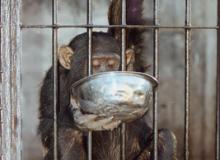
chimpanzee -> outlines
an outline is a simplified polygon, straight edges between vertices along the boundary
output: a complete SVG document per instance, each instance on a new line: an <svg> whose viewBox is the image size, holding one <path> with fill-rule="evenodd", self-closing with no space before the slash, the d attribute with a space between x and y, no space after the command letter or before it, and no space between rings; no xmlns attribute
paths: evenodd
<svg viewBox="0 0 220 160"><path fill-rule="evenodd" d="M85 128L78 128L75 124L79 123L86 128L92 127L97 129L93 133L92 156L94 160L120 160L120 144L121 140L119 127L110 131L107 129L112 129L119 125L120 121L112 121L112 119L100 119L95 115L82 113L76 106L70 106L75 104L70 101L70 88L73 83L81 79L87 75L87 56L88 38L86 32L77 36L68 44L60 47L58 53L59 66L58 67L59 75L58 96L59 106L57 106L58 124L58 160L83 160L87 159L87 133L83 131ZM108 71L113 71L120 70L120 52L121 28L111 28L107 33L101 32L93 32L92 41L92 63L93 73ZM53 110L53 83L53 68L51 67L47 73L42 85L40 95L40 106L39 110L40 114L39 118L40 122L38 130L42 143L45 148L46 152L43 160L53 160ZM126 125L126 160L149 160L153 159L153 137L152 130L142 118ZM141 65L142 43L142 35L145 30L135 28L126 30L126 51L125 55L126 59L126 69L143 72L146 67ZM167 160L176 159L175 151L176 147L176 143L175 136L168 129L159 130L158 152L159 160ZM147 24L146 20L142 18L142 6L143 0L127 0L127 24L135 25L138 24ZM109 20L110 24L121 24L121 0L113 0L109 9ZM104 127L107 131L97 131ZM75 108L74 112L71 108Z"/></svg>

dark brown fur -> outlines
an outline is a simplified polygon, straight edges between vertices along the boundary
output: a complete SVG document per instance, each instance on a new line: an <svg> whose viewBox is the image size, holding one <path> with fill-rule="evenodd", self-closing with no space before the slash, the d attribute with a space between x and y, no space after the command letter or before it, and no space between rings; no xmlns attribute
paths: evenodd
<svg viewBox="0 0 220 160"><path fill-rule="evenodd" d="M59 106L57 106L58 113L58 154L59 160L85 160L87 156L87 134L81 131L74 125L74 121L69 107L70 103L70 90L71 84L86 76L87 52L87 33L79 35L72 40L68 46L74 50L75 52L71 59L71 69L66 71L60 64L58 68L59 74L59 84L58 88L59 92ZM53 160L53 98L53 69L50 68L43 82L40 94L40 106L39 110L40 116L39 115L40 122L38 130L43 145L47 151L44 160ZM141 119L127 125L126 144L126 160L145 160L152 159L153 142L152 135L152 129L145 123L143 119ZM121 152L120 144L121 140L120 133L120 129L116 129L112 131L107 131L93 132L93 160L120 160L120 150ZM93 34L93 56L98 52L100 52L104 54L108 52L120 55L120 30L116 29L111 29L109 33L95 32ZM160 130L160 135L158 149L159 147L159 156L160 160L164 160L175 159L175 139L170 131L166 130ZM135 58L135 64L133 69L136 71L143 71L143 66L140 65L139 60L142 48L142 40L141 36L144 30L131 29L133 30L127 30L127 48L134 47L137 54ZM127 19L128 24L143 24L147 22L141 18L142 10L142 0L127 0ZM119 24L121 19L119 18L121 6L119 0L113 0L112 4L110 8L109 17L110 24ZM136 7L136 12L133 12L134 7ZM131 20L135 18L137 20Z"/></svg>

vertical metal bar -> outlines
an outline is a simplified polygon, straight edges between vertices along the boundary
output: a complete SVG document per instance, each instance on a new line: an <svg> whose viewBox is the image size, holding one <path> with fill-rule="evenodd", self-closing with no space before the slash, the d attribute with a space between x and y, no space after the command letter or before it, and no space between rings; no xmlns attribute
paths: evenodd
<svg viewBox="0 0 220 160"><path fill-rule="evenodd" d="M121 67L122 71L125 71L126 69L126 59L125 55L126 49L126 28L122 28L121 37L122 37L121 42ZM121 138L122 136L121 143L122 146L121 147L122 150L121 151L121 159L124 160L126 159L126 125L127 124L123 123L121 129ZM126 0L123 0L121 1L122 5L122 13L121 17L122 21L122 25L126 25Z"/></svg>
<svg viewBox="0 0 220 160"><path fill-rule="evenodd" d="M92 73L92 63L91 65L92 59L92 27L90 27L87 29L88 39L88 66L87 64L88 70L88 75L91 75ZM92 23L92 0L87 0L87 25L92 25L93 21Z"/></svg>
<svg viewBox="0 0 220 160"><path fill-rule="evenodd" d="M52 29L52 55L53 73L53 87L54 91L53 95L54 111L53 115L54 113L53 119L54 117L54 125L53 123L54 129L54 150L53 157L54 155L54 160L57 160L58 158L58 144L57 140L58 134L57 117L57 112L58 96L58 72L57 57L57 53L56 55L58 48L58 30L56 27ZM58 19L58 0L52 0L52 25L55 26L57 25Z"/></svg>
<svg viewBox="0 0 220 160"><path fill-rule="evenodd" d="M122 33L121 48L121 63L122 71L125 71L126 69L126 60L125 56L126 44L126 28L122 28L122 31L121 35ZM122 21L122 25L126 25L126 0L122 0L122 16L121 14Z"/></svg>
<svg viewBox="0 0 220 160"><path fill-rule="evenodd" d="M157 125L158 117L158 91L155 91L153 95L153 122L154 140L154 160L157 160L158 158L158 124ZM153 74L155 78L159 79L159 45L159 28L155 28L154 31L154 67ZM154 25L157 26L159 25L159 0L154 0Z"/></svg>
<svg viewBox="0 0 220 160"><path fill-rule="evenodd" d="M0 160L3 160L3 142L2 144L3 140L2 134L3 130L3 113L2 115L3 109L2 102L2 98L0 95L0 156ZM2 95L2 91L1 87L2 83L2 76L3 72L1 66L1 60L2 62L1 58L2 52L1 54L2 43L1 39L2 35L2 19L1 17L2 13L1 15L2 11L2 1L0 0L0 27L1 25L0 30L0 94L1 96Z"/></svg>
<svg viewBox="0 0 220 160"><path fill-rule="evenodd" d="M92 73L92 27L91 27L87 29L88 41L88 62L87 67L88 75L89 77ZM92 0L87 0L87 25L92 25ZM92 131L89 131L88 134L88 160L92 160Z"/></svg>
<svg viewBox="0 0 220 160"><path fill-rule="evenodd" d="M3 123L2 117L3 119L2 110L1 108L0 110L0 160L3 160L3 148L2 143L3 139L2 135ZM2 108L1 103L1 98L0 101L0 105ZM1 64L1 60L0 58L0 62ZM0 89L0 93L1 95L1 91ZM1 39L1 35L0 37ZM0 54L1 56L1 52Z"/></svg>
<svg viewBox="0 0 220 160"><path fill-rule="evenodd" d="M191 46L191 29L186 28L185 31L185 101L184 99L185 106L184 127L184 159L187 160L189 159L189 125L190 107L190 64ZM186 7L185 10L185 26L191 26L191 0L186 0L185 3Z"/></svg>
<svg viewBox="0 0 220 160"><path fill-rule="evenodd" d="M218 28L217 33L217 48L218 46L217 51L217 82L216 86L217 90L216 99L217 100L216 103L216 154L215 152L216 156L216 160L220 160L220 28ZM220 26L220 0L217 1L218 5L218 26Z"/></svg>

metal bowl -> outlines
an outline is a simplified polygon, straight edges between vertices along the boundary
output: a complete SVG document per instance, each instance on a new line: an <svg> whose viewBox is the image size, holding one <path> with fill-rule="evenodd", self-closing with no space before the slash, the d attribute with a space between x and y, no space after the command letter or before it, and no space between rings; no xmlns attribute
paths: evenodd
<svg viewBox="0 0 220 160"><path fill-rule="evenodd" d="M159 82L153 77L147 74L137 72L117 71L112 72L104 72L93 75L80 80L72 85L72 95L76 101L82 111L85 113L98 115L102 117L114 117L114 119L120 120L126 122L134 120L144 115L148 109L152 98L154 88L156 88Z"/></svg>

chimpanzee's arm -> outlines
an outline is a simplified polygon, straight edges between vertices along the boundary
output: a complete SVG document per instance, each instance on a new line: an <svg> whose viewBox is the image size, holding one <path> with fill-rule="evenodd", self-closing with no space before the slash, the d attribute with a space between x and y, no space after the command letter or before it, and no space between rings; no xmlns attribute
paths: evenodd
<svg viewBox="0 0 220 160"><path fill-rule="evenodd" d="M53 130L53 90L53 72L52 68L50 68L45 77L40 91L40 101L39 114L39 118L40 122L38 128L38 132L41 137L41 141L42 141L44 147L49 148L52 142L51 141Z"/></svg>
<svg viewBox="0 0 220 160"><path fill-rule="evenodd" d="M40 124L39 122L38 132L41 137L41 140L46 152L46 155L44 156L44 160L54 160L54 131L53 127L54 123L54 107L53 103L54 99L53 94L53 70L54 69L50 68L45 77L41 88L40 95L40 101L39 116ZM58 135L57 139L58 145L58 154L59 160L84 160L85 158L85 153L83 141L82 133L78 131L73 122L72 116L67 106L62 108L62 112L57 112L58 124L57 122L58 128ZM65 73L61 71L61 76ZM62 79L60 83L64 82L62 81ZM64 96L64 94L61 95Z"/></svg>
<svg viewBox="0 0 220 160"><path fill-rule="evenodd" d="M158 159L161 160L177 160L176 153L176 139L174 135L170 130L166 129L160 129L158 135ZM135 160L152 160L154 159L153 147L153 133L147 140L147 147L144 149L142 151L139 155Z"/></svg>

